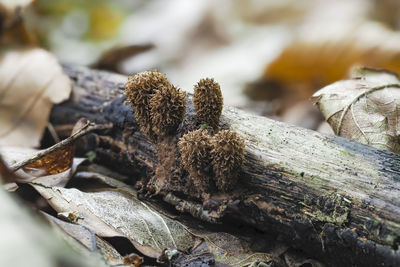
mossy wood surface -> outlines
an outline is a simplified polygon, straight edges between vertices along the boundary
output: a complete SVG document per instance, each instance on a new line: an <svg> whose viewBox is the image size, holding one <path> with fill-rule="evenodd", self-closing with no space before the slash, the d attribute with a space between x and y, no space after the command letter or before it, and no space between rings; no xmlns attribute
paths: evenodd
<svg viewBox="0 0 400 267"><path fill-rule="evenodd" d="M245 224L275 235L292 246L332 266L400 266L400 156L387 151L380 150L339 137L323 135L316 132L246 113L230 107L224 107L219 127L233 129L245 138L246 150L246 161L236 189L232 193L222 222L240 226ZM84 139L79 148L82 152L94 151L97 161L131 175L133 180L152 175L157 160L153 145L139 132L139 128L128 104L124 106L123 86L128 77L82 68L67 66L63 68L73 81L73 95L69 101L54 107L51 116L51 121L61 136L69 134L68 130L82 116L98 123L114 123L113 129L101 135L92 134ZM193 105L189 98L185 120L189 122L194 115Z"/></svg>

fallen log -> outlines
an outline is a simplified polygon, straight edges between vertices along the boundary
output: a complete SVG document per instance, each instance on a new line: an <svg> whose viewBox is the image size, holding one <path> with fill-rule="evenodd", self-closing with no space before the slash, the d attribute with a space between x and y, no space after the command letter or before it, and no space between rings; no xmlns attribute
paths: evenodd
<svg viewBox="0 0 400 267"><path fill-rule="evenodd" d="M290 246L324 262L329 266L400 266L400 156L388 151L381 150L339 137L321 134L313 131L278 122L264 117L252 115L230 107L224 107L220 123L220 127L233 129L245 138L246 150L246 161L236 190L227 202L222 222L235 225L248 225L264 232L274 234L281 240L287 242ZM69 101L55 106L51 114L51 122L61 136L67 135L71 127L79 118L84 117L96 123L113 123L113 128L102 134L90 134L77 150L85 153L89 151L94 152L96 161L130 175L135 181L141 178L147 179L154 174L157 158L154 147L138 129L139 128L129 105L124 104L125 99L123 89L127 77L120 75L79 67L65 66L64 70L73 82L73 94ZM189 98L185 120L189 120L195 116L193 106ZM187 198L199 206L204 204L197 199L184 194L181 199Z"/></svg>

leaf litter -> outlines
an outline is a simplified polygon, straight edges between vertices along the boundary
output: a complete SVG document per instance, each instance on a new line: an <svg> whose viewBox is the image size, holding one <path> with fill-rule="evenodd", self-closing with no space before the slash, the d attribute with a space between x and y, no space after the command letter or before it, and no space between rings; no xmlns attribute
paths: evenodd
<svg viewBox="0 0 400 267"><path fill-rule="evenodd" d="M388 71L363 68L354 71L352 79L336 82L321 89L313 95L313 99L334 131L336 135L351 139L381 149L389 150L396 153L400 154L400 144L399 140L400 134L400 81L397 75Z"/></svg>
<svg viewBox="0 0 400 267"><path fill-rule="evenodd" d="M54 56L45 50L38 48L8 51L0 56L0 125L2 126L0 130L0 145L32 147L37 147L48 122L48 118L53 104L61 102L68 99L71 92L71 86L69 78L63 72L61 67Z"/></svg>
<svg viewBox="0 0 400 267"><path fill-rule="evenodd" d="M63 265L74 266L106 266L101 259L81 252L81 250L76 250L78 244L73 245L69 242L66 242L65 235L57 228L49 227L39 220L37 216L21 204L22 203L2 190L0 190L0 213L2 217L0 221L0 234L2 238L0 245L1 251L5 252L0 259L0 266L41 266L46 267ZM9 179L4 176L14 175L9 172L4 164L0 157L0 182Z"/></svg>
<svg viewBox="0 0 400 267"><path fill-rule="evenodd" d="M32 185L49 203L57 212L75 212L81 218L75 222L86 227L98 235L104 237L121 236L129 239L136 249L145 255L154 258L159 258L166 250L176 249L185 255L190 255L200 243L205 243L208 253L212 254L216 262L234 266L247 266L255 262L266 262L277 261L278 253L253 252L248 242L236 236L226 233L205 231L191 228L176 220L171 218L163 212L159 212L152 204L144 202L136 198L136 191L124 183L113 178L102 174L90 175L85 170L81 176L79 171L75 177L99 180L110 187L97 192L83 192L75 188L59 188L55 187L49 188L39 185Z"/></svg>
<svg viewBox="0 0 400 267"><path fill-rule="evenodd" d="M16 183L26 183L33 182L37 184L41 184L47 186L59 186L63 187L67 184L79 165L87 160L84 158L74 158L75 145L74 141L81 136L95 129L103 128L103 125L97 125L89 123L86 119L81 119L75 124L70 137L59 142L51 147L44 150L37 150L29 148L19 147L9 147L11 146L0 147L0 154L4 154L5 161L12 171L18 174L11 177L15 180L7 179L6 191L15 191L18 187Z"/></svg>
<svg viewBox="0 0 400 267"><path fill-rule="evenodd" d="M5 189L8 191L14 191L18 188L17 183L28 183L32 182L40 184L47 186L65 186L68 182L79 165L83 163L87 159L81 158L73 158L72 162L70 167L64 171L58 173L52 174L48 173L43 170L30 168L26 170L22 169L15 172L16 175L12 176L12 179L5 181ZM38 151L33 149L28 148L14 147L0 147L0 153L3 157L6 164L9 166L16 162L22 161Z"/></svg>

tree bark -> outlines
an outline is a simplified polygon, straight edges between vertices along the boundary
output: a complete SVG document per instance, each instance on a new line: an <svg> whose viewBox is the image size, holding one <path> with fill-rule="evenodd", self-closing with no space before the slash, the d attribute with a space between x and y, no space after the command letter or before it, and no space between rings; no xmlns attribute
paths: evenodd
<svg viewBox="0 0 400 267"><path fill-rule="evenodd" d="M229 107L224 107L221 119L220 126L234 130L245 138L246 150L246 159L238 187L227 205L222 223L244 224L275 235L293 247L332 266L400 266L400 155L381 150L339 137L322 134L254 115ZM113 128L102 135L90 134L79 148L81 152L95 151L97 161L139 179L153 175L157 160L155 150L150 142L138 130L138 126L129 106L124 104L123 87L128 77L120 75L77 67L67 66L64 69L73 82L73 94L69 101L55 106L51 114L51 122L61 136L67 136L67 131L79 118L84 117L97 123L113 123ZM189 97L186 119L194 118L194 110Z"/></svg>

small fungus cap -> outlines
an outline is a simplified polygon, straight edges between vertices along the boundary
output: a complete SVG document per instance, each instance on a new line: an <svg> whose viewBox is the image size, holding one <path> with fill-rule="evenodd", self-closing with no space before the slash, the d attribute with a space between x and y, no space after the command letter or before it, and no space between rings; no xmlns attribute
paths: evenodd
<svg viewBox="0 0 400 267"><path fill-rule="evenodd" d="M222 191L225 192L233 189L238 179L238 176L240 172L240 169L244 161L245 149L244 139L240 135L233 131L227 130L221 130L211 139L211 143L212 149L211 153L213 158L212 161L213 169L215 176L214 178L217 188Z"/></svg>
<svg viewBox="0 0 400 267"><path fill-rule="evenodd" d="M211 78L207 78L205 79L201 79L194 87L194 92L193 101L197 116L201 122L209 125L215 129L218 125L220 116L221 116L223 105L223 99L222 94L220 89L220 85Z"/></svg>
<svg viewBox="0 0 400 267"><path fill-rule="evenodd" d="M172 85L167 86L161 86L159 90L153 95L149 102L150 106L150 111L152 127L153 132L159 137L163 137L175 133L179 125L182 121L185 114L186 106L186 99L185 92L178 89Z"/></svg>
<svg viewBox="0 0 400 267"><path fill-rule="evenodd" d="M171 86L164 73L159 72L155 70L151 70L149 71L145 71L129 77L127 82L125 85L125 92L127 100L131 103L131 107L140 126L140 130L150 138L154 139L154 134L152 130L151 123L150 110L149 103L152 96L161 88L167 86Z"/></svg>

